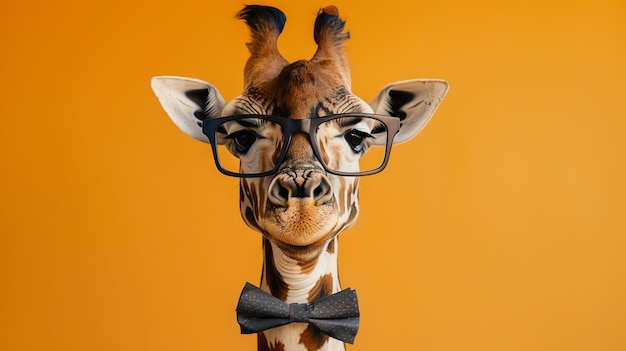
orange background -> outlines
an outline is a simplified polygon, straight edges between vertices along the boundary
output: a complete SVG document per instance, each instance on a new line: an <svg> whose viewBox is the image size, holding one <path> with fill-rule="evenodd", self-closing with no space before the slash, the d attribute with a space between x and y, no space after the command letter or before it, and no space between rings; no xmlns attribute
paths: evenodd
<svg viewBox="0 0 626 351"><path fill-rule="evenodd" d="M390 166L381 174L361 180L361 217L355 227L341 235L340 266L342 285L359 291L362 325L353 350L626 350L626 219L626 121L626 7L622 1L477 1L335 1L353 36L348 45L355 92L369 102L388 82L421 77L448 79L452 88L433 120L417 138L394 148ZM239 335L234 309L244 281L259 282L261 267L261 236L245 227L238 211L238 180L218 174L208 147L184 135L170 122L149 87L150 76L167 74L196 77L214 83L228 100L241 93L247 27L233 18L242 5L241 1L46 1L22 2L3 0L0 9L0 350L254 350L257 338ZM315 12L329 2L280 0L263 3L281 7L289 19L278 45L289 60L310 57L314 51L312 28Z"/></svg>

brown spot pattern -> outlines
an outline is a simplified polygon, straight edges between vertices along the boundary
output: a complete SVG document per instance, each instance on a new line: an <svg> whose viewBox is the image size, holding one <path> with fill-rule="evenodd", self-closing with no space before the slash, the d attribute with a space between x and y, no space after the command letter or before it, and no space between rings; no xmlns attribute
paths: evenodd
<svg viewBox="0 0 626 351"><path fill-rule="evenodd" d="M275 345L271 346L269 344L263 332L257 334L258 338L258 351L284 351L284 345L279 341L277 341Z"/></svg>
<svg viewBox="0 0 626 351"><path fill-rule="evenodd" d="M326 145L328 141L326 137L325 137L323 141L318 143L323 161L326 165L329 165L330 160L328 155L326 151Z"/></svg>
<svg viewBox="0 0 626 351"><path fill-rule="evenodd" d="M299 343L304 345L307 351L314 351L318 350L328 341L329 337L321 332L311 325L309 324L302 334L300 335L300 339Z"/></svg>
<svg viewBox="0 0 626 351"><path fill-rule="evenodd" d="M301 269L303 274L309 274L315 267L318 262L319 257L325 248L324 243L314 244L307 247L294 247L287 249L281 247L285 252L289 256L293 258L298 260L297 264ZM331 235L328 232L327 235ZM310 259L311 256L314 259ZM308 258L305 260L304 258Z"/></svg>
<svg viewBox="0 0 626 351"><path fill-rule="evenodd" d="M334 239L330 241L327 247L327 252L331 254L334 254L335 252L335 242L336 238L334 238Z"/></svg>
<svg viewBox="0 0 626 351"><path fill-rule="evenodd" d="M264 238L263 243L264 254L265 272L266 275L265 278L267 282L270 289L271 294L281 300L286 301L288 289L281 275L276 268L274 262L271 244L268 239Z"/></svg>
<svg viewBox="0 0 626 351"><path fill-rule="evenodd" d="M245 218L250 225L257 229L260 229L253 212L251 208L250 207L246 207L245 212Z"/></svg>
<svg viewBox="0 0 626 351"><path fill-rule="evenodd" d="M353 185L351 182L348 187L345 193L347 193L347 201L349 201L345 204L347 205L346 208L352 204L353 204L352 198L353 190Z"/></svg>
<svg viewBox="0 0 626 351"><path fill-rule="evenodd" d="M265 204L266 198L265 200L266 191L259 191L259 199L257 205L255 209L256 213L257 216L261 216L262 213L264 213ZM261 187L259 184L259 188L261 189Z"/></svg>
<svg viewBox="0 0 626 351"><path fill-rule="evenodd" d="M346 205L345 200L346 193L349 189L346 191L346 182L344 177L339 177L340 186L339 193L339 206L340 214L341 214L345 213L346 209Z"/></svg>
<svg viewBox="0 0 626 351"><path fill-rule="evenodd" d="M248 180L245 178L241 178L241 188L243 188L243 193L248 200L251 201L250 186L249 188Z"/></svg>
<svg viewBox="0 0 626 351"><path fill-rule="evenodd" d="M333 282L333 276L330 274L326 274L321 276L309 293L308 302L311 303L324 297L328 296L332 294Z"/></svg>
<svg viewBox="0 0 626 351"><path fill-rule="evenodd" d="M298 262L299 267L300 267L303 274L308 274L314 269L316 264L317 264L317 260L312 260L314 261L306 262Z"/></svg>
<svg viewBox="0 0 626 351"><path fill-rule="evenodd" d="M258 200L256 187L256 183L254 182L253 181L250 185L250 192L251 196L250 200L253 206L254 211L256 216L258 213Z"/></svg>

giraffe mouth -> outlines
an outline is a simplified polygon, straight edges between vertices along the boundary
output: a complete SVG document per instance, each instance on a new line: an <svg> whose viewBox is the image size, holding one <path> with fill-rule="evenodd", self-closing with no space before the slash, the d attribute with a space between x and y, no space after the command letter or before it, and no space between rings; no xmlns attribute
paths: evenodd
<svg viewBox="0 0 626 351"><path fill-rule="evenodd" d="M337 207L333 197L322 203L319 203L310 198L294 198L288 200L286 206L277 206L268 201L266 208L266 215L260 225L270 240L287 245L290 249L295 250L299 248L307 248L326 241L334 234L339 218Z"/></svg>

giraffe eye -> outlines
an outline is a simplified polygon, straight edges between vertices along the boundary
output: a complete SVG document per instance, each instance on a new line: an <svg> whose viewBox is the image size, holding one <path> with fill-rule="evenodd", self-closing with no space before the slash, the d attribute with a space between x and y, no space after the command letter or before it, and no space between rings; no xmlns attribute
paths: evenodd
<svg viewBox="0 0 626 351"><path fill-rule="evenodd" d="M366 137L373 137L369 134L358 130L352 129L346 133L344 137L350 147L355 153L359 153L363 152Z"/></svg>
<svg viewBox="0 0 626 351"><path fill-rule="evenodd" d="M252 145L257 139L255 134L247 130L241 130L227 136L228 139L232 139L237 152L244 154L249 150Z"/></svg>

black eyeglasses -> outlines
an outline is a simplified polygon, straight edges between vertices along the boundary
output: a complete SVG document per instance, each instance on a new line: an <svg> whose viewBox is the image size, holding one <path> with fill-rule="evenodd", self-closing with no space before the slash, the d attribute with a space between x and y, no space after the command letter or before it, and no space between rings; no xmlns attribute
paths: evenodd
<svg viewBox="0 0 626 351"><path fill-rule="evenodd" d="M371 114L351 113L304 119L291 119L283 117L263 115L244 115L223 117L203 121L202 126L204 134L209 138L218 170L224 174L237 177L263 177L277 172L287 152L293 134L299 132L307 134L315 155L327 172L342 176L363 176L377 173L383 170L387 164L394 138L400 127L400 120L396 117Z"/></svg>

